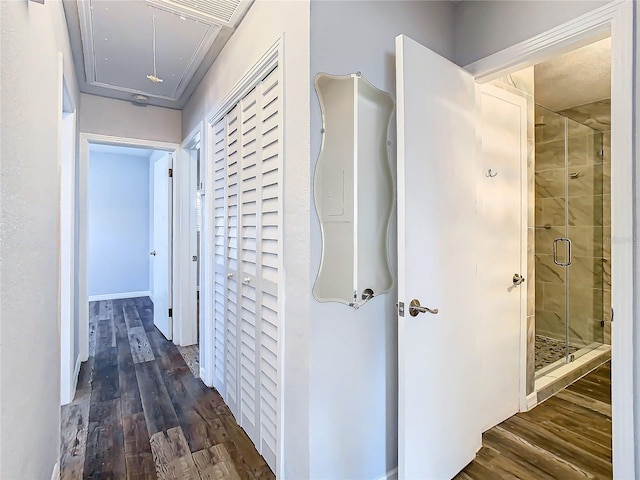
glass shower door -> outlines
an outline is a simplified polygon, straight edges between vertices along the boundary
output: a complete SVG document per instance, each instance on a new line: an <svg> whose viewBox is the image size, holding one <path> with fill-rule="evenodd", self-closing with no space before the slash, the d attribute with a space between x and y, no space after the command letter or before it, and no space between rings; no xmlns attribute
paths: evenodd
<svg viewBox="0 0 640 480"><path fill-rule="evenodd" d="M567 236L571 250L567 270L566 294L567 342L567 361L571 361L578 356L598 347L604 343L604 294L605 276L610 264L604 254L604 243L605 233L604 216L605 202L604 198L605 186L603 166L603 156L602 133L566 118L567 128L566 177L565 181L567 230Z"/></svg>

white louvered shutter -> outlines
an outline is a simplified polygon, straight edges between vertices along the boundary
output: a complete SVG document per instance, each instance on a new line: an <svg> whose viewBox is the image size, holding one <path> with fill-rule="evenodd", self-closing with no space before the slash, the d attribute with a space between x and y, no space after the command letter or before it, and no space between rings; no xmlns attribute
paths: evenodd
<svg viewBox="0 0 640 480"><path fill-rule="evenodd" d="M261 296L260 395L259 400L261 441L260 450L270 467L275 468L277 453L278 423L278 396L280 345L279 346L280 310L279 282L281 271L282 177L282 129L281 120L282 99L278 71L274 69L261 84L262 108L260 135L261 160L260 217L260 262L259 260Z"/></svg>
<svg viewBox="0 0 640 480"><path fill-rule="evenodd" d="M213 231L214 255L214 296L213 300L214 328L214 386L221 394L225 396L225 319L227 306L226 301L227 296L226 285L226 235L225 231L226 177L227 146L226 123L226 117L213 126L213 189L214 227Z"/></svg>
<svg viewBox="0 0 640 480"><path fill-rule="evenodd" d="M239 273L238 250L238 227L240 210L239 199L239 160L240 156L239 127L240 122L239 113L240 109L237 105L227 116L226 136L227 140L227 170L226 174L227 188L226 239L227 275L226 284L227 298L225 339L226 395L225 400L233 413L238 419L238 363L239 359L238 328L238 279Z"/></svg>
<svg viewBox="0 0 640 480"><path fill-rule="evenodd" d="M257 361L256 351L259 340L256 327L260 312L260 299L257 294L257 253L258 203L259 138L258 134L259 92L257 87L240 102L241 112L241 176L240 185L241 212L240 237L241 242L240 263L242 280L241 293L241 309L240 328L241 332L240 353L240 409L241 415L240 424L255 444L259 443L257 423L258 414L257 403L258 396L256 391Z"/></svg>
<svg viewBox="0 0 640 480"><path fill-rule="evenodd" d="M216 374L225 377L218 380L224 385L224 398L239 423L273 470L277 469L279 410L280 333L282 313L280 284L282 280L282 117L282 96L277 67L238 103L214 128L214 176L216 277L215 308L216 355L220 346L220 357L216 356Z"/></svg>

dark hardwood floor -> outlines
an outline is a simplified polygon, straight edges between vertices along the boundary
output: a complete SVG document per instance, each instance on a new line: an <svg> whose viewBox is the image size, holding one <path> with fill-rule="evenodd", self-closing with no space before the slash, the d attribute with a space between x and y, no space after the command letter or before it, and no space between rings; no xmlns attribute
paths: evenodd
<svg viewBox="0 0 640 480"><path fill-rule="evenodd" d="M94 302L90 304L90 359L82 365L76 396L73 402L62 408L61 479L271 479L275 477L244 432L236 423L230 411L216 391L207 387L193 375L176 346L165 339L153 324L153 305L148 298Z"/></svg>
<svg viewBox="0 0 640 480"><path fill-rule="evenodd" d="M530 411L518 414L484 433L483 446L475 458L456 478L462 480L484 480L504 478L533 479L583 479L587 478L612 479L611 382L610 361L603 365Z"/></svg>

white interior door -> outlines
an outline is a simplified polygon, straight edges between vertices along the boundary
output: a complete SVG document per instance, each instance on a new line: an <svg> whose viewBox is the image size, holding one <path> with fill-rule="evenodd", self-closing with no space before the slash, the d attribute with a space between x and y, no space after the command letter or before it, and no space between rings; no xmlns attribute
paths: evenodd
<svg viewBox="0 0 640 480"><path fill-rule="evenodd" d="M153 238L151 256L153 265L153 285L154 323L167 339L172 340L172 319L169 315L169 309L171 305L171 219L172 210L171 205L172 195L171 184L168 171L172 166L172 154L167 154L156 161L153 166L154 213L153 218Z"/></svg>
<svg viewBox="0 0 640 480"><path fill-rule="evenodd" d="M476 342L476 331L478 327L475 251L477 177L480 173L475 82L468 72L405 36L396 37L398 157L398 296L404 311L399 313L399 479L450 479L473 459L481 444L481 431L478 419L477 384L479 357ZM421 313L416 316L410 315L410 302L415 299L426 307L439 310L437 314Z"/></svg>
<svg viewBox="0 0 640 480"><path fill-rule="evenodd" d="M513 415L519 410L520 400L525 398L525 363L521 354L526 347L526 300L527 284L513 279L516 274L524 278L526 274L526 219L527 105L526 98L490 85L482 86L481 103L482 173L479 179L479 228L476 240L480 249L478 253L478 283L480 303L477 311L481 313L482 328L478 330L478 344L481 348L482 386L480 393L482 407L479 412L483 432Z"/></svg>

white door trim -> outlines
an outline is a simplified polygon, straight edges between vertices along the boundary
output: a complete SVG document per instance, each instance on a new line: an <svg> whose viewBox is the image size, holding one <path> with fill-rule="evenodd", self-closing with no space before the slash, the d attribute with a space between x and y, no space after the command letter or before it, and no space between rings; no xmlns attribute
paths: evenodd
<svg viewBox="0 0 640 480"><path fill-rule="evenodd" d="M75 393L78 374L76 366L77 362L75 349L74 326L76 320L75 275L75 184L77 153L76 147L77 137L77 117L76 108L64 74L63 53L58 53L59 86L58 155L60 190L60 245L59 264L60 286L59 313L61 368L60 401L62 406L72 401Z"/></svg>
<svg viewBox="0 0 640 480"><path fill-rule="evenodd" d="M632 2L617 0L537 36L479 60L465 67L480 82L487 82L511 72L540 62L610 35L612 39L612 83L611 87L612 145L611 201L612 211L612 303L615 313L615 320L612 324L612 392L613 445L613 466L615 478L636 478L635 454L636 450L634 406L634 318L640 318L639 306L634 306L634 262L638 253L634 246L634 144L633 139L634 21L634 8Z"/></svg>
<svg viewBox="0 0 640 480"><path fill-rule="evenodd" d="M81 361L87 361L89 354L89 306L88 283L88 217L87 213L88 195L89 149L90 144L101 144L128 147L137 147L149 149L166 151L172 153L175 157L180 145L173 143L112 136L80 132L79 137L79 149L80 149L78 178L79 228L79 346ZM173 231L173 249L181 248L176 234L177 226L174 216ZM173 207L175 211L178 194L174 188ZM172 270L174 275L178 268L176 264L176 259L174 255ZM176 306L174 305L174 317L176 314ZM173 285L175 278L169 282Z"/></svg>
<svg viewBox="0 0 640 480"><path fill-rule="evenodd" d="M195 262L191 261L191 256L199 253L192 251L193 240L192 236L194 227L191 223L193 205L191 177L192 177L190 152L199 144L202 149L202 133L203 125L201 121L194 130L190 132L182 143L175 164L179 163L181 167L179 174L174 180L184 192L179 213L181 229L181 244L187 248L183 249L185 261L181 263L183 267L179 274L182 280L176 289L176 294L182 307L180 316L174 316L174 343L185 346L198 343L197 333L196 310L196 280L195 273L196 267ZM201 308L200 323L201 341L203 330L203 305L209 297L205 289L200 295ZM206 246L204 228L201 236L201 240ZM201 374L203 366L201 361ZM200 354L202 358L202 348Z"/></svg>

